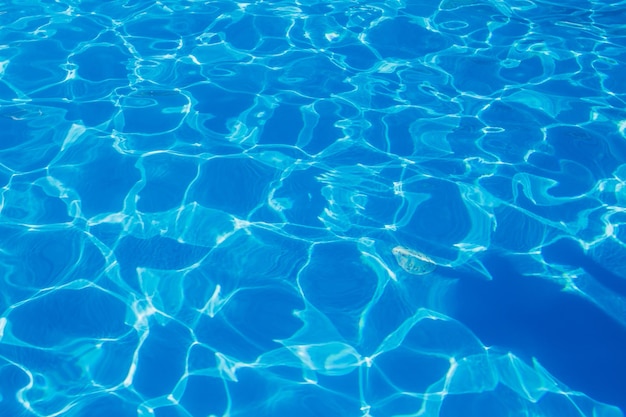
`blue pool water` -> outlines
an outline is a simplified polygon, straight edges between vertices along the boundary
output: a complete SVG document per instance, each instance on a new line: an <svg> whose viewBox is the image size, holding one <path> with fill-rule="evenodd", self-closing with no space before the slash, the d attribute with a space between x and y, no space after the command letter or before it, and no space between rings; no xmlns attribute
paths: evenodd
<svg viewBox="0 0 626 417"><path fill-rule="evenodd" d="M282 1L245 3L189 0L3 0L0 11L0 417L414 416L439 417L553 416L620 417L626 407L626 2L517 0Z"/></svg>

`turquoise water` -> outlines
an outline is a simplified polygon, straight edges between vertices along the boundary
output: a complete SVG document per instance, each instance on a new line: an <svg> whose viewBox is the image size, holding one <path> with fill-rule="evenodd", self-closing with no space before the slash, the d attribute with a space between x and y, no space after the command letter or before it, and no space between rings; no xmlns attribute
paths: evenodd
<svg viewBox="0 0 626 417"><path fill-rule="evenodd" d="M0 6L0 416L206 417L211 416L481 416L619 417L626 409L626 18L626 2L499 0L276 2L6 0Z"/></svg>

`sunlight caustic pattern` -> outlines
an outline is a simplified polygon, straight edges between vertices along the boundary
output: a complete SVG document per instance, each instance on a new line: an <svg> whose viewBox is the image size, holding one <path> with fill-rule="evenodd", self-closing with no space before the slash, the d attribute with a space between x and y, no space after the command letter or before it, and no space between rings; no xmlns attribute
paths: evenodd
<svg viewBox="0 0 626 417"><path fill-rule="evenodd" d="M454 309L459 281L494 279L485 258L505 257L522 277L546 280L591 303L622 326L626 326L626 133L626 31L611 24L614 15L626 16L624 2L580 2L562 6L531 0L334 2L286 1L245 3L189 0L58 1L9 2L0 7L0 416L391 416L622 416L620 409L563 384L537 360L485 345Z"/></svg>

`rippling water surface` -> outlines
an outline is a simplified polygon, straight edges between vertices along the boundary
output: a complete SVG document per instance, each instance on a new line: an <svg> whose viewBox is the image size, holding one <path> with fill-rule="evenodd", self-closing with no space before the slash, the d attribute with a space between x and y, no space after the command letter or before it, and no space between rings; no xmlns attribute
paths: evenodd
<svg viewBox="0 0 626 417"><path fill-rule="evenodd" d="M449 417L554 416L620 417L626 409L626 9L625 1L445 0L441 1L261 1L254 3L181 0L146 1L4 0L0 8L0 417L416 416Z"/></svg>

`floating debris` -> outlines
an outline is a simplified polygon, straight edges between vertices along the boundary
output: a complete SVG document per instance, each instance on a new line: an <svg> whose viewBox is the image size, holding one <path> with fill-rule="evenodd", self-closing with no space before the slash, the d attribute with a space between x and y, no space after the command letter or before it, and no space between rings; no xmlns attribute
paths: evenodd
<svg viewBox="0 0 626 417"><path fill-rule="evenodd" d="M433 271L436 267L436 263L427 256L422 253L401 246L397 246L392 249L392 252L399 266L407 272L414 275L424 275Z"/></svg>

